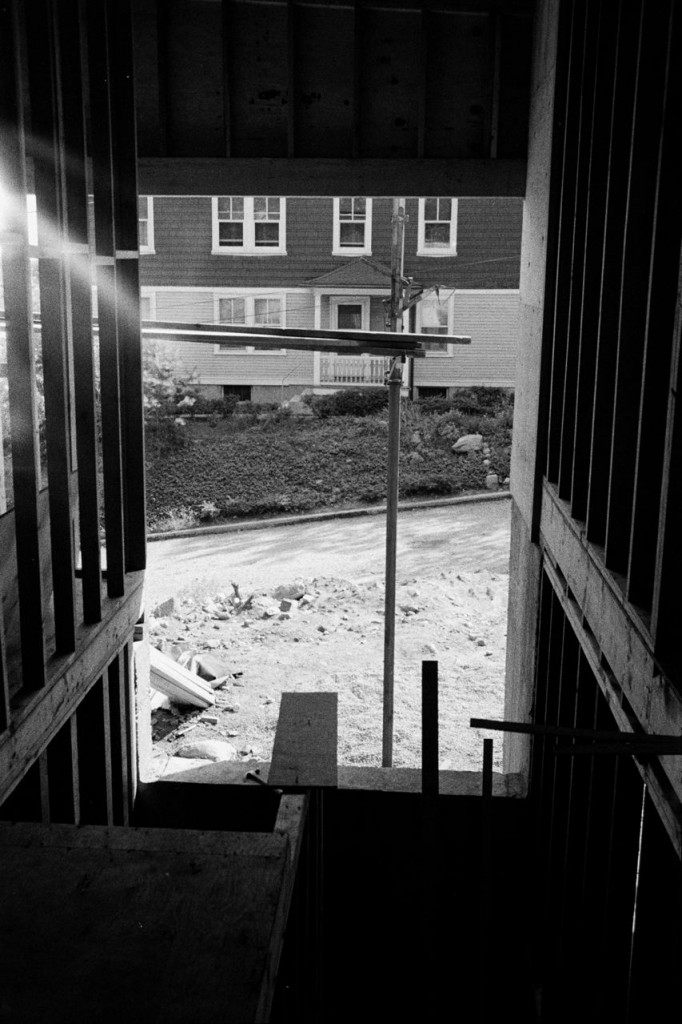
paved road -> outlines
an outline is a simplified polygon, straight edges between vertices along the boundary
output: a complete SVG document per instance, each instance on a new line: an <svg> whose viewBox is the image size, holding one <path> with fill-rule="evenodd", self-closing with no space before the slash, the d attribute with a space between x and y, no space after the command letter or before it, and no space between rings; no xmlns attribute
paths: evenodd
<svg viewBox="0 0 682 1024"><path fill-rule="evenodd" d="M150 609L166 598L197 589L207 594L230 589L231 580L241 584L243 590L266 588L299 576L306 578L318 576L338 577L361 581L383 577L385 561L385 516L372 515L279 527L218 534L156 542L148 546L146 605ZM510 525L510 505L508 501L465 504L400 512L398 520L397 581L433 576L444 570L456 568L467 571L484 568L494 572L508 573Z"/></svg>

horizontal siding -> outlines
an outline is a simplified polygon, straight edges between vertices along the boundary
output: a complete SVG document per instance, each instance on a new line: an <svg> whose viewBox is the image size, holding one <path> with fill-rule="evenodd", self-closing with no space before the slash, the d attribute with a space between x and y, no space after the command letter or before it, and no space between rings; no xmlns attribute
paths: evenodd
<svg viewBox="0 0 682 1024"><path fill-rule="evenodd" d="M453 333L471 336L471 344L467 346L454 346L453 356L429 356L414 361L414 382L416 386L488 386L511 387L515 386L515 369L517 344L519 293L515 290L504 292L457 293L454 298L454 318Z"/></svg>
<svg viewBox="0 0 682 1024"><path fill-rule="evenodd" d="M272 384L281 385L284 379L289 384L311 384L313 379L314 356L312 352L289 351L285 353L246 353L238 351L229 353L216 353L214 343L164 342L164 349L174 352L183 372L202 384ZM211 323L214 319L213 293L208 291L156 291L156 319ZM314 323L314 301L312 295L300 294L287 295L286 318L287 327L312 327Z"/></svg>
<svg viewBox="0 0 682 1024"><path fill-rule="evenodd" d="M211 255L211 197L158 197L154 200L154 233L156 253L141 256L141 281L144 286L209 287L301 287L314 278L337 268L349 260L347 256L333 256L333 198L288 198L286 209L286 256ZM521 238L522 199L513 198L460 198L458 205L457 257L417 257L418 219L418 199L409 197L406 202L405 273L421 283L463 288L518 288ZM373 201L372 258L390 267L392 228L392 199L376 197Z"/></svg>

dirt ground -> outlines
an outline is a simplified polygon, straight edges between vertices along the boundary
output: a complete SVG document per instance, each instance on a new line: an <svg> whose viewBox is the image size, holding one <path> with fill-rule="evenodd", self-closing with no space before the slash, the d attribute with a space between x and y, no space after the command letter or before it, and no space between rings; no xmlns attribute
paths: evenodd
<svg viewBox="0 0 682 1024"><path fill-rule="evenodd" d="M252 587L247 576L233 580L222 591L206 590L199 581L180 590L164 615L149 616L150 642L176 659L208 651L223 663L227 682L215 691L216 705L206 710L167 704L153 710L153 775L208 763L175 755L200 740L217 740L233 745L235 761L269 761L278 717L280 694L284 691L334 691L339 693L339 764L377 766L381 765L384 626L384 583L379 574L356 581L340 577L273 578L268 588ZM481 770L482 734L468 727L470 717L503 718L503 700L508 574L487 569L461 570L444 565L398 578L396 613L394 766L419 768L421 753L421 663L425 658L439 662L440 765L442 769ZM502 745L496 733L494 767L501 771ZM236 583L242 603L237 602L231 583Z"/></svg>

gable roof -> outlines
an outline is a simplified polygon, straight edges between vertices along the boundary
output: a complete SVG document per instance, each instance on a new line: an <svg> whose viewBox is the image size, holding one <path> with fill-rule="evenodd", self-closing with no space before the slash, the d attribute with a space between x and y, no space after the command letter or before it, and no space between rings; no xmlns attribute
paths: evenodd
<svg viewBox="0 0 682 1024"><path fill-rule="evenodd" d="M356 257L328 272L308 280L304 284L317 287L332 288L351 288L370 287L390 289L391 281L391 269L384 264L369 259L365 257Z"/></svg>

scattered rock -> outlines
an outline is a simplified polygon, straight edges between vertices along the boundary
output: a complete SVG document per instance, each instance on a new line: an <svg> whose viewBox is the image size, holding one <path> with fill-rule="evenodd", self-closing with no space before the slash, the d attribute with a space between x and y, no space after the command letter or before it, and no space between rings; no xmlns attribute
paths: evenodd
<svg viewBox="0 0 682 1024"><path fill-rule="evenodd" d="M269 618L273 618L279 615L280 611L280 607L278 603L265 596L260 596L253 599L250 609L256 618L264 619Z"/></svg>
<svg viewBox="0 0 682 1024"><path fill-rule="evenodd" d="M279 586L273 591L272 596L279 601L286 600L298 600L304 596L306 592L306 587L303 582L298 580L287 584L283 584Z"/></svg>
<svg viewBox="0 0 682 1024"><path fill-rule="evenodd" d="M182 746L176 751L176 756L187 758L191 758L204 759L214 761L227 761L234 760L237 756L237 751L234 745L225 741L215 740L198 740L193 743L189 743Z"/></svg>
<svg viewBox="0 0 682 1024"><path fill-rule="evenodd" d="M190 664L190 668L203 679L211 682L214 689L219 685L224 685L225 680L232 672L232 666L217 656L209 653L205 653L194 656ZM215 682L221 680L223 682Z"/></svg>
<svg viewBox="0 0 682 1024"><path fill-rule="evenodd" d="M155 618L165 618L173 615L175 608L175 599L171 597L154 608L151 613Z"/></svg>
<svg viewBox="0 0 682 1024"><path fill-rule="evenodd" d="M458 454L481 450L483 443L483 438L481 434L469 434L464 435L455 442L452 447L452 451Z"/></svg>
<svg viewBox="0 0 682 1024"><path fill-rule="evenodd" d="M485 485L488 490L497 490L499 486L499 479L498 474L493 473L486 475L485 481Z"/></svg>

